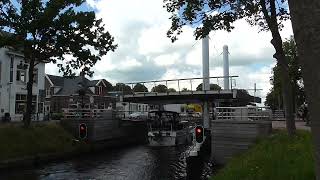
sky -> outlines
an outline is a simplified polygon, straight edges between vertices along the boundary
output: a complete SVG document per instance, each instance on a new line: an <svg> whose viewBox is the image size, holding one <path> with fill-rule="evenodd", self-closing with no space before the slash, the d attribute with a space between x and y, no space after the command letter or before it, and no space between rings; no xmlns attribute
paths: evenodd
<svg viewBox="0 0 320 180"><path fill-rule="evenodd" d="M93 79L105 79L114 84L118 82L132 82L165 79L194 78L193 77L202 77L202 59L201 40L196 41L193 35L193 31L192 27L184 27L183 32L174 43L165 35L170 26L171 22L169 19L170 15L163 7L163 0L87 0L88 9L95 9L98 18L102 18L106 28L115 37L115 43L119 45L115 52L110 52L97 63L93 70L95 71ZM229 33L225 31L215 31L210 33L209 49L210 57L210 76L223 76L222 61L222 47L227 44L229 48L230 75L234 75L239 76L233 84L237 88L252 89L255 82L258 88L262 90L255 93L264 99L271 86L269 80L276 61L272 57L275 51L270 43L271 37L271 32L259 32L258 27L252 27L244 20L239 20L234 23L235 29ZM283 40L292 36L291 22L287 20L281 33ZM56 65L48 64L45 73L59 75ZM223 81L214 80L210 83L218 83L223 87ZM190 89L190 83L185 83L180 86ZM177 84L172 84L168 86L177 89ZM254 92L249 90L250 95ZM196 87L196 83L192 86Z"/></svg>

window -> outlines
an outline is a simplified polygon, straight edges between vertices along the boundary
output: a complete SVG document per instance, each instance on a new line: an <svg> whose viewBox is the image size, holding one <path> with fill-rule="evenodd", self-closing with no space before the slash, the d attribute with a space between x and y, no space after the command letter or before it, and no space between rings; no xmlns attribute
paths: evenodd
<svg viewBox="0 0 320 180"><path fill-rule="evenodd" d="M14 82L13 81L13 66L14 58L15 57L11 56L10 65L10 83Z"/></svg>
<svg viewBox="0 0 320 180"><path fill-rule="evenodd" d="M50 96L51 94L51 88L47 88L46 91L46 97Z"/></svg>
<svg viewBox="0 0 320 180"><path fill-rule="evenodd" d="M26 82L26 70L25 65L21 64L17 65L16 80L24 83Z"/></svg>
<svg viewBox="0 0 320 180"><path fill-rule="evenodd" d="M96 87L97 91L96 90L96 94L101 95L102 95L103 91L103 87L101 86Z"/></svg>
<svg viewBox="0 0 320 180"><path fill-rule="evenodd" d="M38 82L38 70L36 67L33 72L33 81L36 85Z"/></svg>
<svg viewBox="0 0 320 180"><path fill-rule="evenodd" d="M16 94L15 111L16 114L22 114L26 111L27 95L23 94ZM36 98L35 94L32 98L32 113L35 113L36 111Z"/></svg>
<svg viewBox="0 0 320 180"><path fill-rule="evenodd" d="M105 109L105 103L99 103L98 105L98 109Z"/></svg>
<svg viewBox="0 0 320 180"><path fill-rule="evenodd" d="M38 113L43 113L44 105L44 103L38 103Z"/></svg>

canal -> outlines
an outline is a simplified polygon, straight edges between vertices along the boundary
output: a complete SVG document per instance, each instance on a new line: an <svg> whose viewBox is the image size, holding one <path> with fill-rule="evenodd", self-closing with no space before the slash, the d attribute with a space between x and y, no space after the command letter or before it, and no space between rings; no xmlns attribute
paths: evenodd
<svg viewBox="0 0 320 180"><path fill-rule="evenodd" d="M186 158L189 148L188 146L170 147L160 147L136 146L129 147L120 149L108 150L84 157L61 162L47 164L32 168L27 168L20 170L13 170L0 173L0 179L9 179L51 180L77 179L82 180L94 179L101 180L99 179L114 180L176 180L185 179L186 175Z"/></svg>

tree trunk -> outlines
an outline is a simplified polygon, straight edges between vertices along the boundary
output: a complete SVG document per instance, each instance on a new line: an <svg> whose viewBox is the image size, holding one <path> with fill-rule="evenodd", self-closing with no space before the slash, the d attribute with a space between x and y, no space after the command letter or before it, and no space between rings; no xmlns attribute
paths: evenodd
<svg viewBox="0 0 320 180"><path fill-rule="evenodd" d="M289 5L293 30L295 39L297 45L300 62L302 66L302 72L307 102L308 102L309 116L311 124L311 129L313 137L315 152L315 164L317 180L320 180L320 113L319 109L320 105L320 73L319 69L320 65L319 56L320 58L320 14L320 0L306 0L302 1L296 0L289 0Z"/></svg>
<svg viewBox="0 0 320 180"><path fill-rule="evenodd" d="M288 62L285 56L282 45L282 41L278 28L271 30L272 32L273 40L272 38L271 43L273 45L276 51L275 55L274 53L274 58L276 58L278 62L278 65L281 77L281 90L283 101L283 106L285 111L286 127L289 135L291 136L295 134L296 129L294 116L293 111L293 91L292 84L290 80Z"/></svg>
<svg viewBox="0 0 320 180"><path fill-rule="evenodd" d="M284 108L285 110L286 126L288 133L290 136L294 135L296 130L295 122L293 110L293 91L292 84L290 80L288 69L282 65L280 65L280 71L282 76L281 81ZM278 61L282 60L282 61L286 59L279 58Z"/></svg>
<svg viewBox="0 0 320 180"><path fill-rule="evenodd" d="M34 60L32 57L29 63L28 75L27 90L27 104L26 111L24 115L24 125L25 127L29 127L31 123L32 107L32 91L33 83L34 73L33 75L34 69Z"/></svg>
<svg viewBox="0 0 320 180"><path fill-rule="evenodd" d="M282 39L280 35L279 30L276 13L276 0L272 0L268 2L270 6L270 10L271 14L269 16L269 10L267 10L266 0L261 0L260 3L263 14L265 19L272 34L272 38L271 43L274 47L276 52L273 57L276 59L279 67L281 78L281 90L283 99L283 103L285 111L286 125L288 132L290 136L294 135L296 128L293 113L292 94L293 96L292 90L293 92L292 85L289 75L289 69L288 62L284 53Z"/></svg>

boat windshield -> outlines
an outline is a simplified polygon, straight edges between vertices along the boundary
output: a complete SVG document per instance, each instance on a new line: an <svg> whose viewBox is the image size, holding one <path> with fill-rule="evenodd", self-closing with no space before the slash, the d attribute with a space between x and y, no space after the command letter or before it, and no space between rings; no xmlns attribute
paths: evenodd
<svg viewBox="0 0 320 180"><path fill-rule="evenodd" d="M183 128L184 126L179 117L179 114L175 112L165 111L156 111L152 112L149 112L149 116L148 120L150 128L151 128L154 130L178 130Z"/></svg>

